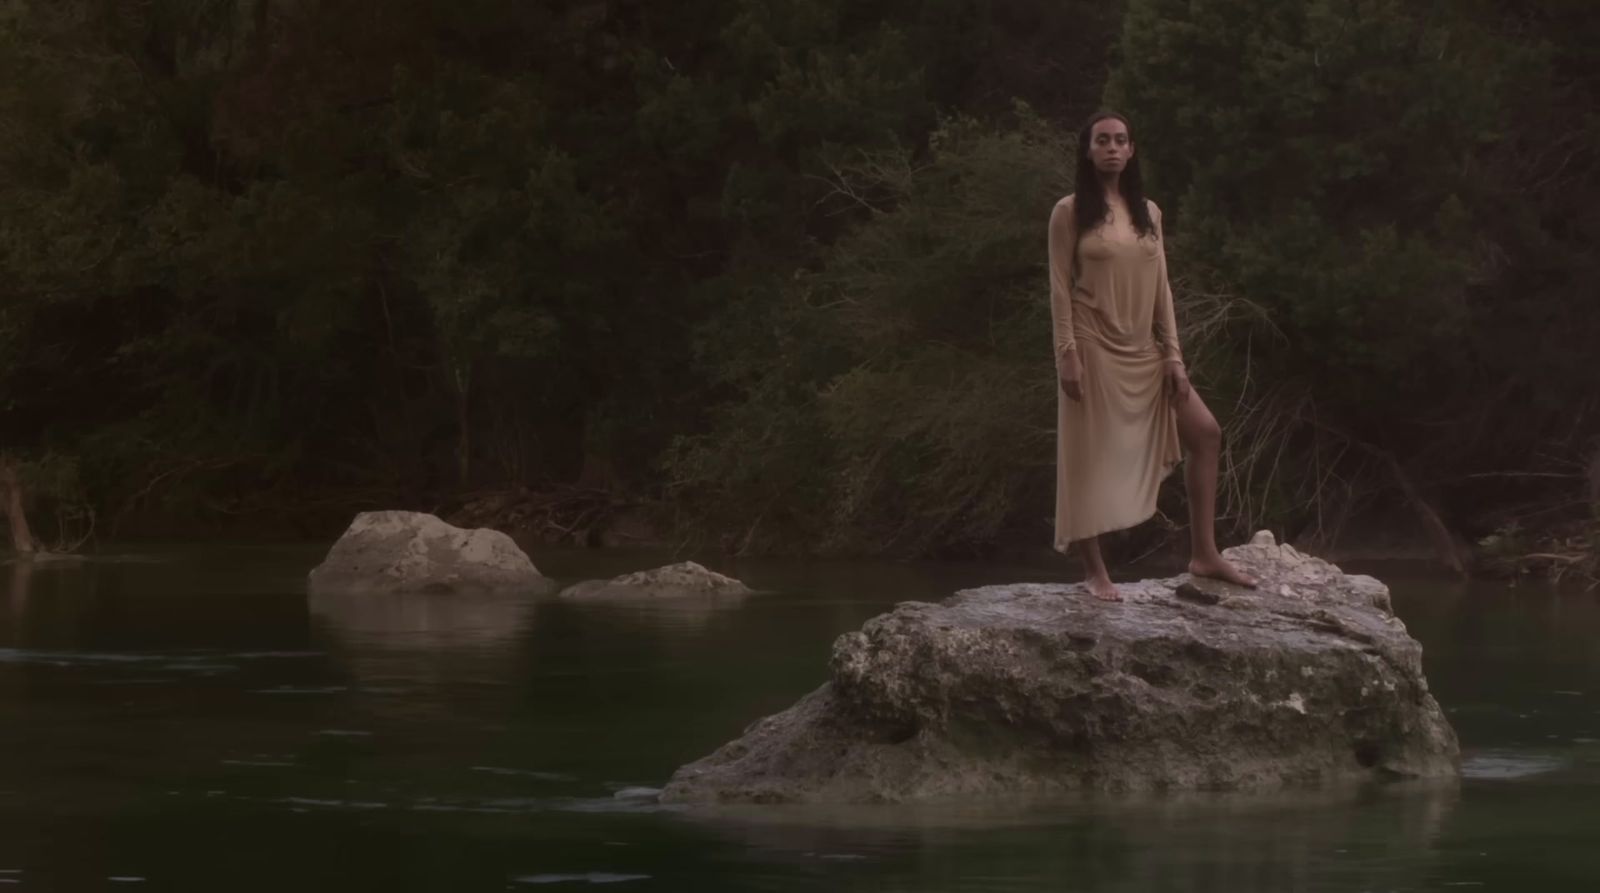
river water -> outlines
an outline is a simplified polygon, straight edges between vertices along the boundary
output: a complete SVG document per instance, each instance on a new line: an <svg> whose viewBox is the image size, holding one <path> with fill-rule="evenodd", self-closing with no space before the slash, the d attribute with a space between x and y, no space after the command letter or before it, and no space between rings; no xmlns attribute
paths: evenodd
<svg viewBox="0 0 1600 893"><path fill-rule="evenodd" d="M960 806L834 810L675 811L634 796L821 683L832 638L905 599L936 600L965 585L1069 579L1065 567L754 561L715 565L765 591L738 603L687 605L570 605L553 599L389 597L308 600L302 582L320 547L208 547L115 551L81 563L0 567L0 886L22 890L390 890L889 891L1600 890L1600 597L1593 593L1454 584L1390 574L1397 611L1424 646L1428 679L1463 741L1465 779L1456 787L1264 796L1189 796L1142 802L1100 800L1032 807ZM663 564L667 557L619 550L538 553L540 569L567 582Z"/></svg>

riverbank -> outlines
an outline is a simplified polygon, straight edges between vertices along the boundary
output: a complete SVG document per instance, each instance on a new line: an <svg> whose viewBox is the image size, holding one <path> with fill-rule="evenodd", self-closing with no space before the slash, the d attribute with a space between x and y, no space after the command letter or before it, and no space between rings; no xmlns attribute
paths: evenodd
<svg viewBox="0 0 1600 893"><path fill-rule="evenodd" d="M615 490L576 486L538 487L516 485L422 498L360 492L258 503L253 510L211 511L150 511L125 519L111 538L118 542L197 541L334 541L357 512L381 509L428 511L461 528L487 527L506 533L526 548L650 548L673 554L871 559L923 558L1054 564L1064 560L1048 548L1047 519L1040 519L1033 529L1017 529L1003 541L972 544L944 555L879 555L865 549L823 548L802 538L751 538L747 529L716 528L663 500ZM1497 580L1553 580L1589 588L1600 586L1600 520L1525 505L1517 511L1487 512L1470 529L1489 533L1450 533L1450 541L1469 577ZM1277 530L1280 537L1308 554L1343 565L1402 564L1460 576L1441 548L1441 536L1411 510L1374 511L1342 523L1335 531ZM1172 516L1182 511L1180 505L1131 530L1110 535L1103 542L1109 556L1121 566L1181 567L1186 560L1187 532ZM1237 538L1225 526L1218 532L1225 545ZM42 516L34 522L48 529L53 520ZM94 551L94 542L86 542L83 551Z"/></svg>
<svg viewBox="0 0 1600 893"><path fill-rule="evenodd" d="M740 530L709 531L679 524L673 506L578 488L540 491L517 487L466 497L444 517L461 527L490 527L508 533L520 542L587 547L628 546L705 549L738 555L762 554L742 547ZM1552 519L1548 512L1542 525L1511 523L1476 539L1452 533L1453 544L1468 575L1487 580L1551 579L1588 585L1600 582L1600 520ZM1442 553L1438 532L1409 511L1375 512L1346 523L1333 535L1306 534L1286 537L1308 554L1340 564L1400 563L1431 566L1454 573L1452 562ZM1122 561L1182 565L1187 547L1187 531L1161 516L1135 530L1108 537L1108 549ZM1042 527L1035 545L987 544L958 557L985 557L1002 560L1052 557ZM764 554L820 554L797 543L796 548Z"/></svg>

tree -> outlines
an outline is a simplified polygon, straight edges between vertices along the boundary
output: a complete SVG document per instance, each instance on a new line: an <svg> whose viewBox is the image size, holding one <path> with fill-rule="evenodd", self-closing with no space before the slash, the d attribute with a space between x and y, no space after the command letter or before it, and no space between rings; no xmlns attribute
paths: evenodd
<svg viewBox="0 0 1600 893"><path fill-rule="evenodd" d="M1507 12L1472 0L1433 3L1230 0L1131 0L1109 96L1131 114L1187 261L1203 268L1211 284L1265 308L1265 324L1234 331L1235 359L1214 370L1219 385L1238 405L1235 430L1253 454L1235 458L1256 476L1245 489L1280 494L1247 514L1294 519L1317 527L1385 494L1402 493L1410 502L1451 500L1463 475L1520 460L1550 428L1541 413L1513 410L1501 402L1534 382L1563 387L1529 366L1577 352L1511 357L1500 342L1511 304L1540 315L1566 301L1552 292L1526 295L1529 266L1510 257L1552 222L1528 213L1524 184L1505 148L1524 138L1523 111L1548 103L1549 46L1525 27L1503 34ZM1471 432L1487 429L1507 432L1490 444Z"/></svg>
<svg viewBox="0 0 1600 893"><path fill-rule="evenodd" d="M0 456L0 508L7 517L14 551L22 555L30 555L36 551L36 543L26 517L24 493L13 462L9 457Z"/></svg>

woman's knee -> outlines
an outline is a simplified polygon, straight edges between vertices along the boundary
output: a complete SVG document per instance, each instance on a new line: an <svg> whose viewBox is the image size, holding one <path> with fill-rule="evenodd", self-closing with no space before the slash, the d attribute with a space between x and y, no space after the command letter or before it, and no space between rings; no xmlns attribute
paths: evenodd
<svg viewBox="0 0 1600 893"><path fill-rule="evenodd" d="M1190 418L1188 428L1189 449L1196 450L1214 451L1220 449L1222 441L1222 433L1220 425L1209 411L1201 411Z"/></svg>

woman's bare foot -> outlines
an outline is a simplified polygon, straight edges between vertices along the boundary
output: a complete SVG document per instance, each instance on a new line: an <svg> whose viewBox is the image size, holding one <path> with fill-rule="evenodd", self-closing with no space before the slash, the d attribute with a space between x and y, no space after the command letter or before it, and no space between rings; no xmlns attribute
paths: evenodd
<svg viewBox="0 0 1600 893"><path fill-rule="evenodd" d="M1210 578L1219 580L1249 589L1258 588L1258 580L1240 571L1219 555L1214 555L1208 558L1194 558L1189 562L1188 571L1193 576Z"/></svg>
<svg viewBox="0 0 1600 893"><path fill-rule="evenodd" d="M1089 592L1096 598L1103 601L1122 601L1121 597L1117 589L1108 576L1100 575L1092 575L1085 579L1085 585Z"/></svg>

